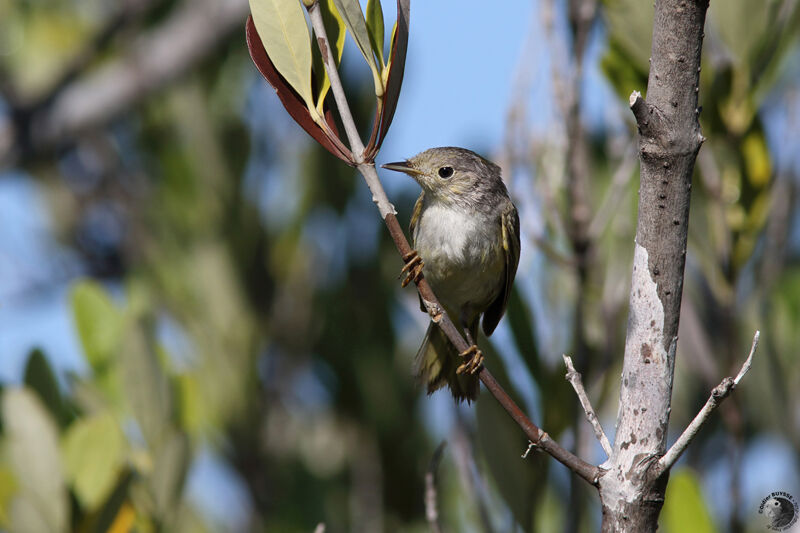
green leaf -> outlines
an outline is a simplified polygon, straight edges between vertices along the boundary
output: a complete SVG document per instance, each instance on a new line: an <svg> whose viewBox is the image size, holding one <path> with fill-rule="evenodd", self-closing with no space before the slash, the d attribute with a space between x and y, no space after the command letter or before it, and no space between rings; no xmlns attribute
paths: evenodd
<svg viewBox="0 0 800 533"><path fill-rule="evenodd" d="M11 531L63 532L68 528L70 511L61 465L56 424L34 392L26 388L5 389L2 398L2 413L6 438L5 443L6 457L14 472L18 488L10 507Z"/></svg>
<svg viewBox="0 0 800 533"><path fill-rule="evenodd" d="M154 349L154 344L141 327L132 327L125 338L124 347L121 353L121 375L125 398L150 448L155 449L160 445L168 426L172 410L172 405L169 384Z"/></svg>
<svg viewBox="0 0 800 533"><path fill-rule="evenodd" d="M65 411L64 404L56 377L47 359L42 351L38 348L31 351L27 361L24 373L24 383L36 392L50 412L57 420L60 424L65 425L68 421L68 417Z"/></svg>
<svg viewBox="0 0 800 533"><path fill-rule="evenodd" d="M69 427L63 440L62 449L67 478L72 486L79 501L87 510L93 511L103 504L115 485L124 461L124 437L116 421L111 413L107 412L78 420Z"/></svg>
<svg viewBox="0 0 800 533"><path fill-rule="evenodd" d="M385 67L384 54L384 23L383 12L380 0L368 0L366 11L366 22L372 48L377 56L380 63L381 70Z"/></svg>
<svg viewBox="0 0 800 533"><path fill-rule="evenodd" d="M377 96L383 96L383 85L380 73L377 67L365 19L358 0L333 0L335 5L347 28L356 43L372 72Z"/></svg>
<svg viewBox="0 0 800 533"><path fill-rule="evenodd" d="M18 484L13 471L9 465L5 464L0 464L0 528L7 529L11 526L11 521L9 511L11 502L18 489Z"/></svg>
<svg viewBox="0 0 800 533"><path fill-rule="evenodd" d="M692 470L685 468L672 473L667 488L664 507L661 516L661 523L666 533L674 533L690 531L694 533L715 533L715 529L709 513L696 475Z"/></svg>
<svg viewBox="0 0 800 533"><path fill-rule="evenodd" d="M135 511L128 500L131 487L136 475L132 467L127 465L116 481L114 489L106 499L101 509L97 512L88 529L89 531L113 533L133 531L132 527L136 517Z"/></svg>
<svg viewBox="0 0 800 533"><path fill-rule="evenodd" d="M314 109L311 87L311 70L312 60L310 36L303 9L298 0L249 0L253 20L258 34L269 57L277 70L303 99L309 109Z"/></svg>
<svg viewBox="0 0 800 533"><path fill-rule="evenodd" d="M150 479L151 486L158 512L162 518L174 508L178 502L188 469L190 453L189 440L185 433L171 430L165 439L163 444L155 455L154 469Z"/></svg>
<svg viewBox="0 0 800 533"><path fill-rule="evenodd" d="M71 300L76 327L88 362L96 372L100 372L104 369L117 345L122 324L122 317L103 288L97 283L90 281L80 281L73 286L71 292Z"/></svg>
<svg viewBox="0 0 800 533"><path fill-rule="evenodd" d="M319 1L318 8L320 9L327 37L334 53L334 61L338 67L343 53L346 30L344 22L339 15L332 0ZM330 81L326 71L319 47L312 43L313 55L313 70L315 74L315 85L316 105L318 113L322 116L324 100L330 88Z"/></svg>

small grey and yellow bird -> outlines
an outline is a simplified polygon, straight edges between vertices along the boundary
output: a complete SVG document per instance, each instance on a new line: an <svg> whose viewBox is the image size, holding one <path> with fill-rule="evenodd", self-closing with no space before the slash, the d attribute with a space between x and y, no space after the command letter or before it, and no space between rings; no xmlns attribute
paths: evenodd
<svg viewBox="0 0 800 533"><path fill-rule="evenodd" d="M426 385L429 394L447 384L457 401L476 399L479 389L478 371L481 367L483 358L476 344L479 320L483 314L483 330L487 336L491 335L505 311L518 265L520 250L519 221L516 208L510 199L498 166L471 151L461 148L443 147L429 149L405 161L386 164L382 168L406 173L417 181L423 190L415 204L410 226L415 252L404 258L409 275L404 282L403 286L419 275L424 264L425 277L452 320L463 328L471 348L460 354L437 325L430 324L415 360L415 373Z"/></svg>

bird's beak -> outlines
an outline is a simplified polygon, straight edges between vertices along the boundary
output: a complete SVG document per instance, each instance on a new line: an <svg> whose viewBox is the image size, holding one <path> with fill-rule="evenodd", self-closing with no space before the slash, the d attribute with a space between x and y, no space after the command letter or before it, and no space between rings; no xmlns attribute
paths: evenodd
<svg viewBox="0 0 800 533"><path fill-rule="evenodd" d="M382 165L382 168L389 170L401 172L405 173L413 177L417 175L421 174L421 172L413 167L406 161L399 162L389 163Z"/></svg>

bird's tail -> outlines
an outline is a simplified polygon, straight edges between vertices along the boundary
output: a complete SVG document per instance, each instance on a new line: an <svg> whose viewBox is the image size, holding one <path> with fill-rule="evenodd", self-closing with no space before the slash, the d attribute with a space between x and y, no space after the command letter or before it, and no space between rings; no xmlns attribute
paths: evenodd
<svg viewBox="0 0 800 533"><path fill-rule="evenodd" d="M415 373L418 379L426 385L428 395L448 384L452 394L456 401L466 400L469 402L477 399L479 388L479 381L478 376L467 373L457 374L456 369L464 362L455 348L438 325L431 322L415 359ZM473 339L477 339L478 329L478 320L469 328Z"/></svg>

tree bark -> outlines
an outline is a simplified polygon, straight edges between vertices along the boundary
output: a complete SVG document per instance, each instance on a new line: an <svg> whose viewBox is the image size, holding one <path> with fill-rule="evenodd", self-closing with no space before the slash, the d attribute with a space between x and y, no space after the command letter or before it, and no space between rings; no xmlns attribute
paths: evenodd
<svg viewBox="0 0 800 533"><path fill-rule="evenodd" d="M602 532L644 532L656 530L658 517L663 504L668 472L653 467L666 450L667 435L686 251L692 174L697 153L703 141L698 120L698 90L702 41L708 0L656 0L650 69L646 100L637 92L632 93L630 102L639 130L639 153L641 168L638 217L628 324L613 458L605 466L609 471L598 481L603 511Z"/></svg>

